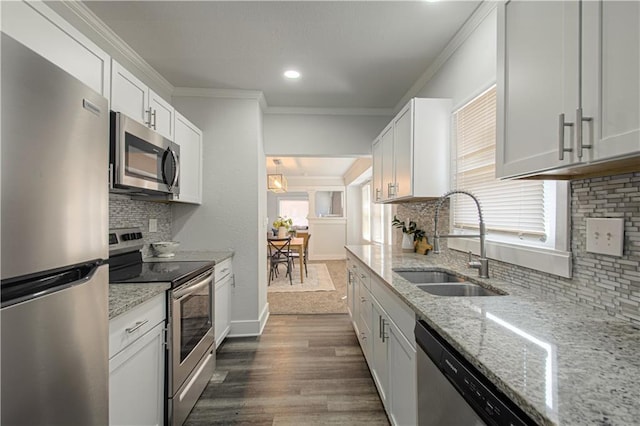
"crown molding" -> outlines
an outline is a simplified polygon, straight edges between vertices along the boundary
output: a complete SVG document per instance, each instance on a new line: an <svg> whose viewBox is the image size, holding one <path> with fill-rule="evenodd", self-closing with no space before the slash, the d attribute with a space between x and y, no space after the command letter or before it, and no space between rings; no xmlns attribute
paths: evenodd
<svg viewBox="0 0 640 426"><path fill-rule="evenodd" d="M415 97L419 92L427 83L442 67L453 54L467 39L486 18L497 6L498 2L491 0L484 0L475 10L434 61L405 94L397 104L394 109L395 113L399 112L411 98Z"/></svg>
<svg viewBox="0 0 640 426"><path fill-rule="evenodd" d="M173 96L196 97L225 98L246 99L251 99L260 101L265 98L262 91L253 90L231 89L203 88L187 87L174 87Z"/></svg>
<svg viewBox="0 0 640 426"><path fill-rule="evenodd" d="M301 107L267 107L264 114L310 115L328 115L351 116L386 116L390 117L394 115L394 110L390 108L323 108Z"/></svg>
<svg viewBox="0 0 640 426"><path fill-rule="evenodd" d="M80 1L63 1L59 3L66 8L96 32L96 34L109 44L114 49L132 63L142 74L148 81L152 82L167 93L171 94L174 90L174 86L158 72L136 52L82 2Z"/></svg>

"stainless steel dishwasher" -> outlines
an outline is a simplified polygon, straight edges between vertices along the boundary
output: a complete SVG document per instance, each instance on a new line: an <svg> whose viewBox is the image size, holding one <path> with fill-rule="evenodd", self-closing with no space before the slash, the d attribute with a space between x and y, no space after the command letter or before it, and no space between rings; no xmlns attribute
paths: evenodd
<svg viewBox="0 0 640 426"><path fill-rule="evenodd" d="M533 421L509 399L503 394L429 326L422 321L418 321L414 329L416 341L418 345L417 358L418 382L418 422L420 426L434 425L455 425L459 426L484 425L535 425Z"/></svg>

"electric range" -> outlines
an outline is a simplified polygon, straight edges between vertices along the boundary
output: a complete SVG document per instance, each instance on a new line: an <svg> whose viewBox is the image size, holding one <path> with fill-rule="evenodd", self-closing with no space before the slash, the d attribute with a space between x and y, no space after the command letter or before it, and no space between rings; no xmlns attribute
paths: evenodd
<svg viewBox="0 0 640 426"><path fill-rule="evenodd" d="M110 285L156 283L165 282L171 285L167 293L166 361L165 366L165 393L167 397L165 408L165 425L182 425L212 376L215 368L214 305L214 262L192 261L168 261L147 263L143 262L141 250L144 244L142 233L139 228L110 229L109 238L109 261Z"/></svg>

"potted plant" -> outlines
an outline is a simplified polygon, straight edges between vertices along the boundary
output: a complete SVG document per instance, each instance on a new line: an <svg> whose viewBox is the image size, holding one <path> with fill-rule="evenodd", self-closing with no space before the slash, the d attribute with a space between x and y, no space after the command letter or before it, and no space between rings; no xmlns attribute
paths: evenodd
<svg viewBox="0 0 640 426"><path fill-rule="evenodd" d="M426 236L425 231L418 228L416 222L410 221L407 226L404 221L400 221L395 214L392 222L392 226L397 228L401 228L403 233L402 250L406 252L414 252L418 242L423 242L426 243ZM425 250L422 254L426 254Z"/></svg>
<svg viewBox="0 0 640 426"><path fill-rule="evenodd" d="M293 224L292 218L286 218L279 216L273 223L273 227L278 230L278 238L283 238L287 237L288 232Z"/></svg>

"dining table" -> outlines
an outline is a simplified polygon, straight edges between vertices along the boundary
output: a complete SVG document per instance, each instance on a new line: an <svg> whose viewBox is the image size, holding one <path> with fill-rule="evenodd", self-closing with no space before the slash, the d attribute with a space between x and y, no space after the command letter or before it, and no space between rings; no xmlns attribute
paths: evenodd
<svg viewBox="0 0 640 426"><path fill-rule="evenodd" d="M300 282L303 283L304 281L304 238L299 237L291 238L290 246L291 250L295 250L299 253L300 273ZM277 246L281 246L287 244L283 241L272 241L270 242Z"/></svg>

